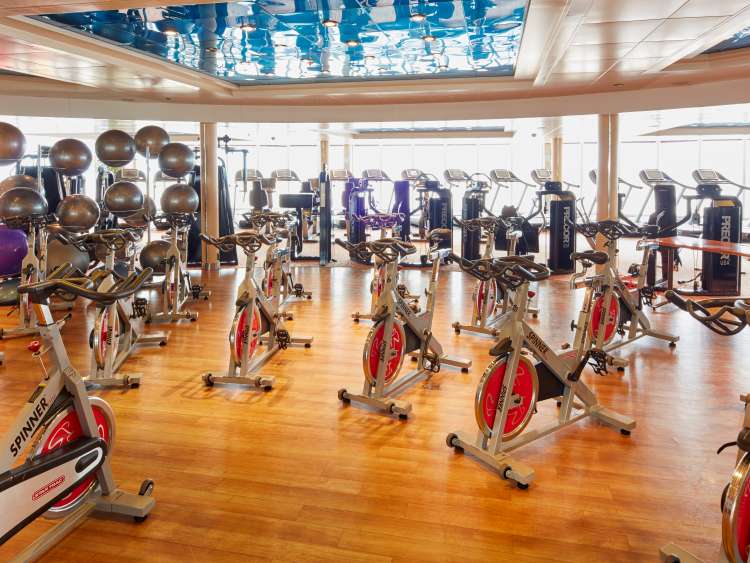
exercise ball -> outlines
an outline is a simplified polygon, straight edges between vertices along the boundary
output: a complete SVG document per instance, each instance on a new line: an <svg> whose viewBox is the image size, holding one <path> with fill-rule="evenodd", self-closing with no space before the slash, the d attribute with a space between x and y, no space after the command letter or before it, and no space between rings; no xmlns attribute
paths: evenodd
<svg viewBox="0 0 750 563"><path fill-rule="evenodd" d="M134 159L136 151L136 147L134 139L126 132L116 129L112 129L101 134L97 139L95 145L95 151L98 158L102 163L110 167L119 168L127 165Z"/></svg>
<svg viewBox="0 0 750 563"><path fill-rule="evenodd" d="M132 227L139 228L146 228L148 225L148 220L153 218L157 212L156 205L150 197L145 196L143 208L134 213L123 218L126 224Z"/></svg>
<svg viewBox="0 0 750 563"><path fill-rule="evenodd" d="M137 152L145 158L147 147L149 152L149 158L154 159L158 157L163 147L170 143L170 139L168 133L163 129L157 126L146 126L137 131L134 138Z"/></svg>
<svg viewBox="0 0 750 563"><path fill-rule="evenodd" d="M78 233L86 232L96 225L100 216L100 211L99 207L95 201L89 197L82 194L73 194L65 197L58 206L56 213L60 224L66 231Z"/></svg>
<svg viewBox="0 0 750 563"><path fill-rule="evenodd" d="M4 226L0 226L0 276L8 276L20 273L22 262L28 251L28 246L26 234L20 230L8 228Z"/></svg>
<svg viewBox="0 0 750 563"><path fill-rule="evenodd" d="M39 185L36 177L34 177L27 175L19 174L10 176L1 181L0 182L0 194L10 189L18 187L23 187L33 189L37 191L40 191Z"/></svg>
<svg viewBox="0 0 750 563"><path fill-rule="evenodd" d="M140 263L143 268L152 268L155 273L164 273L165 269L166 256L170 248L170 242L163 240L155 240L143 247L140 254Z"/></svg>
<svg viewBox="0 0 750 563"><path fill-rule="evenodd" d="M58 141L50 148L49 155L49 160L52 167L55 171L64 176L73 177L82 175L89 167L92 161L92 154L88 147L82 142L76 139L69 138Z"/></svg>
<svg viewBox="0 0 750 563"><path fill-rule="evenodd" d="M26 145L26 139L22 132L15 126L4 122L0 122L0 166L14 163L22 159L25 153Z"/></svg>
<svg viewBox="0 0 750 563"><path fill-rule="evenodd" d="M47 274L49 274L56 268L66 263L70 263L75 268L82 273L86 273L90 264L90 257L88 253L79 249L71 244L66 244L56 239L50 241L47 248Z"/></svg>
<svg viewBox="0 0 750 563"><path fill-rule="evenodd" d="M182 178L194 169L195 159L195 154L189 147L181 143L168 143L162 150L159 155L159 166L161 171L165 174L173 178Z"/></svg>
<svg viewBox="0 0 750 563"><path fill-rule="evenodd" d="M199 206L199 197L196 191L190 186L178 183L172 185L165 189L161 196L160 203L162 211L167 214L191 214L196 212Z"/></svg>
<svg viewBox="0 0 750 563"><path fill-rule="evenodd" d="M144 197L141 191L137 185L128 181L120 181L111 185L104 194L104 207L115 216L120 217L125 217L143 209Z"/></svg>
<svg viewBox="0 0 750 563"><path fill-rule="evenodd" d="M24 187L12 188L0 195L0 218L5 220L22 217L40 217L48 214L48 206L45 198L41 193L32 189Z"/></svg>

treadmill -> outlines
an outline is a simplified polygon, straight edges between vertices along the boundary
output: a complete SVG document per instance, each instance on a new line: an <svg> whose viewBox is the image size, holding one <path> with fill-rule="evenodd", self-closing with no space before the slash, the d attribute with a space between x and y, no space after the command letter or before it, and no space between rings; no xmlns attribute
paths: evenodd
<svg viewBox="0 0 750 563"><path fill-rule="evenodd" d="M490 171L490 177L497 186L498 188L506 188L511 189L513 184L519 184L523 187L521 195L516 206L517 213L520 214L520 210L529 188L536 188L535 184L529 183L521 179L508 169L494 169ZM493 199L490 209L494 209L495 200ZM496 193L499 193L499 189Z"/></svg>
<svg viewBox="0 0 750 563"><path fill-rule="evenodd" d="M648 192L637 216L635 222L640 224L642 217L649 202L653 194L655 185L669 184L677 186L681 188L679 193L676 198L676 203L678 206L682 199L686 190L696 190L695 186L690 186L677 181L661 170L657 169L644 169L639 172L639 177L648 190Z"/></svg>

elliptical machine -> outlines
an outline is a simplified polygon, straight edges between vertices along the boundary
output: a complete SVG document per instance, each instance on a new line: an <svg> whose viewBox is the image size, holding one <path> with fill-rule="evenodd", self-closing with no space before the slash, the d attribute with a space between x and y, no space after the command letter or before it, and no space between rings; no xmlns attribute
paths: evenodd
<svg viewBox="0 0 750 563"><path fill-rule="evenodd" d="M152 272L147 269L117 282L107 290L92 290L66 280L57 279L21 286L18 291L28 296L38 323L41 340L33 342L27 347L39 361L47 354L53 369L44 373L43 380L22 408L2 440L3 446L0 458L0 545L6 541L42 514L56 519L65 518L26 548L15 560L21 562L36 560L53 547L94 511L131 517L137 522L143 522L156 504L151 495L155 484L149 479L142 482L138 494L130 494L116 487L110 461L115 434L115 417L109 405L101 398L88 396L83 379L71 364L60 333L60 325L51 316L49 298L56 293L72 294L89 299L103 307L130 296L140 289ZM28 458L18 466L25 452Z"/></svg>
<svg viewBox="0 0 750 563"><path fill-rule="evenodd" d="M422 381L430 382L434 374L439 372L442 365L449 365L467 373L472 361L448 356L432 332L432 326L440 261L450 251L446 250L437 251L432 260L432 268L429 286L425 291L427 300L423 311L417 314L410 304L402 297L397 288L398 263L401 258L417 251L413 244L393 239L365 242L354 245L337 239L336 243L353 253L363 254L363 260L369 260L373 254L385 265L384 287L378 296L377 313L373 318L374 324L365 342L363 356L364 385L361 393L352 393L343 388L338 391L338 399L346 404L352 403L369 407L406 420L412 411L411 403L395 398L407 389ZM417 362L417 369L398 379L404 359L408 354ZM430 240L434 243L448 233L439 231L431 233Z"/></svg>

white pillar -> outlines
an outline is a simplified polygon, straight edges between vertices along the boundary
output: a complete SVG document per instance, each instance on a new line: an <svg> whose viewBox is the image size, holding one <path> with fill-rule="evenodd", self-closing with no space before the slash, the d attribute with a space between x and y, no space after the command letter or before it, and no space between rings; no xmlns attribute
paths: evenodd
<svg viewBox="0 0 750 563"><path fill-rule="evenodd" d="M322 171L327 169L329 164L329 140L327 135L321 135L320 140L320 170Z"/></svg>
<svg viewBox="0 0 750 563"><path fill-rule="evenodd" d="M563 153L563 138L558 136L553 138L552 143L551 168L552 176L552 180L562 182L563 178L563 167L562 163Z"/></svg>
<svg viewBox="0 0 750 563"><path fill-rule="evenodd" d="M200 123L201 163L201 231L211 237L219 237L219 193L218 170L218 148L217 144L218 132L216 123ZM216 269L219 265L219 253L217 248L204 242L202 250L202 267L209 269Z"/></svg>
<svg viewBox="0 0 750 563"><path fill-rule="evenodd" d="M609 198L610 202L609 209L609 219L617 221L619 216L619 203L618 192L619 184L618 177L619 168L618 164L619 148L619 114L611 114L609 117Z"/></svg>
<svg viewBox="0 0 750 563"><path fill-rule="evenodd" d="M598 115L598 159L597 182L597 199L596 220L600 221L609 219L609 202L610 194L609 190L610 172L609 166L610 144L610 121L608 115Z"/></svg>

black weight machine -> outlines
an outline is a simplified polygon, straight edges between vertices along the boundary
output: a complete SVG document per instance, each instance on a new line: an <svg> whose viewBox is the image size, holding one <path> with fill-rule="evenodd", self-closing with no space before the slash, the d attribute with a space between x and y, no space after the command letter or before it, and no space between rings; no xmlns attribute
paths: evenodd
<svg viewBox="0 0 750 563"><path fill-rule="evenodd" d="M295 193L279 194L279 207L283 209L293 209L297 215L296 230L295 234L292 238L291 259L297 261L318 261L322 267L332 262L332 244L333 218L330 173L324 169L317 178L301 182L301 192ZM319 227L316 240L306 238L307 231L306 218L314 215L317 219ZM317 255L303 255L304 242L318 242L319 251Z"/></svg>

